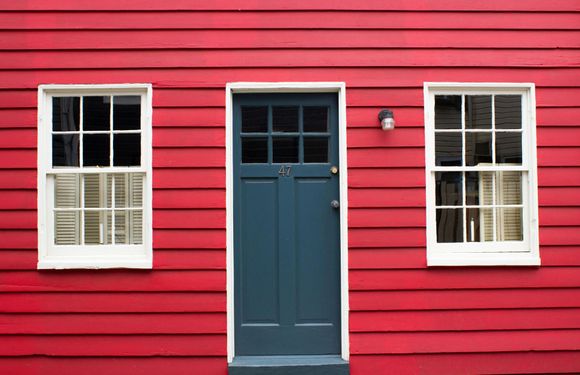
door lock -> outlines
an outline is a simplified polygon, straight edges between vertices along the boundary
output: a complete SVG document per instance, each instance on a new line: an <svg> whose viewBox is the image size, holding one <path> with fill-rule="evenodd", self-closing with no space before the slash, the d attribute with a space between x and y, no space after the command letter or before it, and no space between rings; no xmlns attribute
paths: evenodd
<svg viewBox="0 0 580 375"><path fill-rule="evenodd" d="M331 207L336 209L337 208L341 207L340 206L340 204L338 200L332 200L331 203Z"/></svg>

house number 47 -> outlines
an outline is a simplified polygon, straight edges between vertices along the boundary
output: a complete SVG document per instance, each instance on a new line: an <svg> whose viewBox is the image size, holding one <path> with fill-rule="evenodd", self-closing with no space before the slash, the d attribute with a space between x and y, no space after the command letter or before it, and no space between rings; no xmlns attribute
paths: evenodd
<svg viewBox="0 0 580 375"><path fill-rule="evenodd" d="M286 166L282 165L279 170L278 173L280 176L285 177L286 177L290 176L291 166Z"/></svg>

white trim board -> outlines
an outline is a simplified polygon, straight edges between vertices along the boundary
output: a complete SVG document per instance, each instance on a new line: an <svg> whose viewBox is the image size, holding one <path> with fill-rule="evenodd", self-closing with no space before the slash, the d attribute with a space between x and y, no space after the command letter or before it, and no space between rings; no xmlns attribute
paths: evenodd
<svg viewBox="0 0 580 375"><path fill-rule="evenodd" d="M341 356L346 362L349 358L349 328L348 324L349 314L348 291L348 229L347 214L348 210L347 167L346 112L346 86L344 82L239 82L226 84L226 210L227 220L226 225L227 241L226 245L227 301L227 359L230 364L235 355L234 290L234 247L233 182L233 95L237 93L316 93L325 92L338 93L339 165L340 213L340 221L341 297Z"/></svg>

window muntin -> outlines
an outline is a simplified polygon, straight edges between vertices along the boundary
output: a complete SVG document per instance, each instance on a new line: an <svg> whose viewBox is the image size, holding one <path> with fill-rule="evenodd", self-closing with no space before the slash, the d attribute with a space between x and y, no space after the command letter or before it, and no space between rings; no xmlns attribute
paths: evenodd
<svg viewBox="0 0 580 375"><path fill-rule="evenodd" d="M151 168L150 149L150 92L149 85L118 85L110 86L92 85L79 88L75 87L48 85L40 88L43 97L42 119L39 128L39 195L43 204L39 207L39 268L107 267L128 267L149 268L151 264L150 213Z"/></svg>
<svg viewBox="0 0 580 375"><path fill-rule="evenodd" d="M533 166L535 166L533 131L527 109L530 98L529 89L525 87L482 87L481 84L445 87L434 84L426 84L426 121L428 240L428 259L451 252L460 260L464 254L525 253L532 254L537 243L537 221L531 221L535 208L535 198L536 190ZM460 264L448 257L448 264ZM432 263L444 265L447 261Z"/></svg>

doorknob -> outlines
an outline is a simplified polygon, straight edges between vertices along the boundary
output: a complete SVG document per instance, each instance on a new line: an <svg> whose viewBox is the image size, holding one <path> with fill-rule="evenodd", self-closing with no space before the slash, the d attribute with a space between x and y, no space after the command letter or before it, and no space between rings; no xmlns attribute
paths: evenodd
<svg viewBox="0 0 580 375"><path fill-rule="evenodd" d="M338 200L332 200L331 203L331 207L337 209L335 208L339 208L340 204Z"/></svg>

